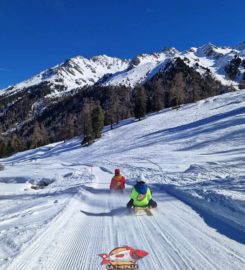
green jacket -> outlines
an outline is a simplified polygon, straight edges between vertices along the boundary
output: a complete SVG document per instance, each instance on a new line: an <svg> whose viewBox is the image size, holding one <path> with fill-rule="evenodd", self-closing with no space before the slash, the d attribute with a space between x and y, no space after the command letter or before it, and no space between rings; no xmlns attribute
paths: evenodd
<svg viewBox="0 0 245 270"><path fill-rule="evenodd" d="M150 200L152 197L150 188L148 186L146 194L144 195L138 193L135 188L132 189L131 194L131 199L133 199L133 204L134 206L143 207L148 205Z"/></svg>

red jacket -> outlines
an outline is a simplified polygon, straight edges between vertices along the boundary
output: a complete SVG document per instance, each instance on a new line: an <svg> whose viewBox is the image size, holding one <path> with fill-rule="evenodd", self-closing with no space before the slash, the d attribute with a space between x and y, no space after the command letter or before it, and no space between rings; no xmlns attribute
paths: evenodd
<svg viewBox="0 0 245 270"><path fill-rule="evenodd" d="M125 188L125 185L126 181L124 177L125 176L119 175L115 175L111 180L110 189L120 190Z"/></svg>

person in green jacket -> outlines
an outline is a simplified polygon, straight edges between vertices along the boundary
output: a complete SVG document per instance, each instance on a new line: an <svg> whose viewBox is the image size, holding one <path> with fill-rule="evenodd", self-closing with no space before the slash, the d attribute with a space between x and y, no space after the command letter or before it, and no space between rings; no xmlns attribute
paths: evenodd
<svg viewBox="0 0 245 270"><path fill-rule="evenodd" d="M149 207L153 208L157 207L157 203L152 199L152 193L151 189L147 186L146 181L147 181L144 176L145 175L141 175L137 178L137 182L134 186L131 192L131 198L127 205L128 208L135 207Z"/></svg>

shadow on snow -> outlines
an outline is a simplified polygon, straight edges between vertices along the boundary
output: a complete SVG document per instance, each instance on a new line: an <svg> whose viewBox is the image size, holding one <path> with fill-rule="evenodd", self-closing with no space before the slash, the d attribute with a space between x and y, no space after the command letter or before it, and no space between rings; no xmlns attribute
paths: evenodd
<svg viewBox="0 0 245 270"><path fill-rule="evenodd" d="M233 240L234 240L242 244L245 244L245 234L243 231L233 227L217 217L216 217L212 214L211 214L206 211L195 205L187 199L183 198L182 196L178 196L175 192L171 191L171 188L167 185L158 184L154 184L155 188L156 189L161 190L183 202L192 208L204 221L208 226L213 228L218 232Z"/></svg>
<svg viewBox="0 0 245 270"><path fill-rule="evenodd" d="M88 216L103 217L103 216L110 217L117 216L130 215L131 211L130 209L126 208L126 206L122 207L120 207L113 209L108 212L106 212L94 213L81 210L79 211L82 213Z"/></svg>

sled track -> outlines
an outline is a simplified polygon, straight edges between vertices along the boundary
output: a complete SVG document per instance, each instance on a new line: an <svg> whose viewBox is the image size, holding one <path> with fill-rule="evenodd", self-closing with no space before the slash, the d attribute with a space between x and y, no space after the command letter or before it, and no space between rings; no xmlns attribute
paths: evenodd
<svg viewBox="0 0 245 270"><path fill-rule="evenodd" d="M136 216L122 207L126 205L129 195L129 190L123 194L119 193L110 194L107 184L93 183L82 189L78 190L77 194L71 198L69 203L63 211L48 225L46 230L27 247L6 269L11 270L50 270L83 270L106 269L100 265L101 259L97 254L108 253L113 249L119 246L128 245L134 248L146 250L150 254L138 262L139 269L160 270L182 269L215 270L233 269L242 270L245 266L245 246L230 239L209 227L198 214L191 208L175 198L161 191L158 195L158 208L152 210L154 216ZM110 173L97 169L98 177L109 180L111 176Z"/></svg>
<svg viewBox="0 0 245 270"><path fill-rule="evenodd" d="M40 258L40 254L44 254L46 248L53 246L55 242L55 238L56 234L62 232L62 230L66 225L69 218L72 214L71 208L72 210L75 201L73 197L70 202L64 210L57 216L54 219L48 226L46 230L29 245L24 251L24 252L19 255L7 269L15 269L22 270L31 269L35 269L34 265L37 263L40 263L39 256Z"/></svg>
<svg viewBox="0 0 245 270"><path fill-rule="evenodd" d="M209 246L207 246L207 249L210 245L214 250L214 246L217 250L217 252L221 250L226 257L229 256L231 261L234 257L235 258L243 264L245 265L245 257L241 257L237 256L236 252L233 250L232 246L226 247L225 243L223 242L221 243L220 241L207 231L206 232L201 229L203 228L197 228L193 222L187 221L185 217L178 214L177 210L176 208L176 212L175 212L181 222L186 228L189 227L191 232L193 233L194 231L197 236L197 238L200 238L200 242L204 242L208 235L209 242L208 240ZM178 231L176 233L180 234L180 230L176 230ZM217 269L219 269L218 267L217 265ZM204 254L203 254L204 256L206 255ZM172 206L175 207L177 206Z"/></svg>

